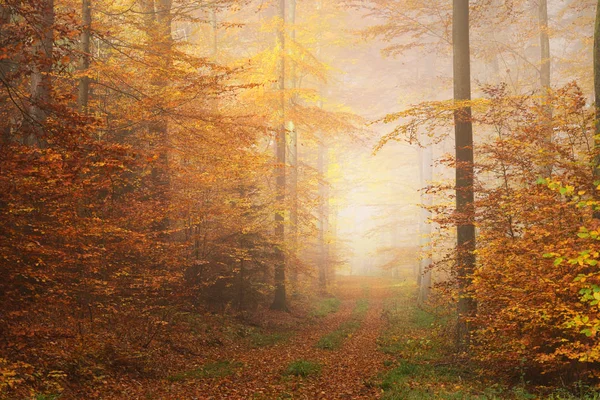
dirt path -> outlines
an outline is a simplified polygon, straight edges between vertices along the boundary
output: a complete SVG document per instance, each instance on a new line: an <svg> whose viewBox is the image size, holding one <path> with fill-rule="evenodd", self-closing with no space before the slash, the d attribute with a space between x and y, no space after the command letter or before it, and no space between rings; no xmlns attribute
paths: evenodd
<svg viewBox="0 0 600 400"><path fill-rule="evenodd" d="M267 348L254 349L244 356L245 365L240 375L216 387L205 382L198 398L217 399L272 399L283 398L306 399L375 399L378 391L367 384L383 367L383 356L377 352L376 341L383 323L381 318L382 302L384 291L382 281L377 279L349 277L339 282L338 296L342 303L339 311L324 318L320 323L308 326L295 334L289 342ZM322 336L334 330L343 322L349 320L357 299L365 297L365 287L369 288L368 292L369 308L360 328L350 337L345 340L340 348L335 350L318 349L314 346ZM313 377L302 378L296 377L282 377L282 372L289 363L300 359L316 362L322 365L321 373Z"/></svg>
<svg viewBox="0 0 600 400"><path fill-rule="evenodd" d="M129 399L329 399L376 399L381 390L370 384L378 373L384 369L384 355L377 351L377 340L385 321L381 318L383 302L387 292L384 281L377 278L355 277L341 277L335 295L341 300L339 311L312 323L301 324L293 332L289 340L275 345L252 349L242 345L218 349L214 356L223 359L240 361L240 366L233 375L217 378L188 379L176 382L165 381L158 389L153 382L151 391L144 389L145 383L140 381L139 390L127 394ZM344 322L350 320L358 299L367 298L369 306L360 327L344 340L339 348L334 350L320 349L315 346L321 337L335 330ZM283 373L286 367L295 360L305 360L317 363L322 367L320 373L305 377L290 376Z"/></svg>

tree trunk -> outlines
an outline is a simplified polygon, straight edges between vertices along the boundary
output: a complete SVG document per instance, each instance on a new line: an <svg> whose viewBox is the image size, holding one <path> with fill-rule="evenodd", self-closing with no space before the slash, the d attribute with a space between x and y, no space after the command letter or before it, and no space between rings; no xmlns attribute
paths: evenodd
<svg viewBox="0 0 600 400"><path fill-rule="evenodd" d="M595 130L594 149L596 153L593 162L593 167L594 187L600 185L600 0L598 0L597 4L594 35L593 56L594 91L595 89ZM600 221L600 209L593 211L593 218ZM600 196L596 195L596 200L600 200ZM594 189L594 193L598 193L598 191Z"/></svg>
<svg viewBox="0 0 600 400"><path fill-rule="evenodd" d="M213 41L212 46L212 54L215 59L217 59L218 51L218 36L217 11L217 7L216 5L212 7L211 12L211 17L212 21L211 22L213 37L212 36Z"/></svg>
<svg viewBox="0 0 600 400"><path fill-rule="evenodd" d="M33 49L35 56L33 63L31 78L31 86L30 91L31 95L30 118L30 129L25 140L25 144L30 145L43 145L43 129L47 116L47 109L50 104L50 100L52 88L52 81L51 76L53 64L53 57L54 25L55 18L54 7L54 0L43 0L38 11L34 15L37 27L36 31L41 33L35 38Z"/></svg>
<svg viewBox="0 0 600 400"><path fill-rule="evenodd" d="M469 328L468 319L476 312L476 303L470 291L470 287L475 266L475 243L473 175L473 138L470 106L464 106L454 112L456 157L456 202L457 224L457 275L459 288L457 336L458 349L462 351L467 351L469 346ZM470 73L469 16L469 0L453 0L453 65L454 97L455 101L471 100Z"/></svg>
<svg viewBox="0 0 600 400"><path fill-rule="evenodd" d="M291 249L294 255L294 261L297 260L298 246L298 132L293 120L288 121L288 129L290 136L290 194L291 198L290 227L290 236ZM290 37L294 46L296 37L295 23L296 17L296 0L290 0L289 7L289 20L291 27ZM295 62L290 62L290 69L291 87L293 93L297 89L296 67ZM297 282L298 273L297 268L297 263L296 261L292 273L292 282ZM296 99L295 93L291 95L291 106L294 106ZM292 49L288 49L288 54L292 55Z"/></svg>
<svg viewBox="0 0 600 400"><path fill-rule="evenodd" d="M11 73L14 67L15 60L8 58L0 60L0 79L3 85L10 87L11 77ZM12 13L8 5L0 4L0 32L6 32L6 28L5 26L11 22ZM2 143L8 143L11 139L11 118L6 118L2 124L2 131L0 132ZM9 110L9 105L10 97L8 94L8 88L0 92L0 107L4 110Z"/></svg>
<svg viewBox="0 0 600 400"><path fill-rule="evenodd" d="M431 225L428 221L430 213L426 208L422 208L420 213L421 243L421 250L425 257L420 260L419 275L419 291L418 300L419 304L424 304L428 298L431 286L431 271L429 267L432 261L429 255L431 251ZM421 151L421 166L420 171L422 190L432 179L432 151L430 146L426 145ZM423 192L421 194L421 201L422 207L431 206L432 202L431 195Z"/></svg>
<svg viewBox="0 0 600 400"><path fill-rule="evenodd" d="M548 97L551 81L551 62L548 20L548 15L547 0L539 0L538 11L538 15L540 35L540 83L542 92L543 110L543 128L544 139L547 143L551 143L553 139L552 118L553 111ZM549 177L552 172L552 164L550 161L542 170L542 174Z"/></svg>
<svg viewBox="0 0 600 400"><path fill-rule="evenodd" d="M328 252L326 240L327 227L328 223L328 191L326 179L327 163L327 148L323 142L324 138L321 136L318 151L317 167L319 175L319 180L318 193L319 197L318 218L318 247L319 251L318 256L318 266L319 288L322 294L327 294L328 278Z"/></svg>
<svg viewBox="0 0 600 400"><path fill-rule="evenodd" d="M149 64L153 66L150 79L156 102L155 108L162 110L165 108L161 102L168 85L168 81L165 75L172 65L172 48L173 44L172 33L172 0L141 0L142 11L145 16L148 52L150 60ZM168 128L167 117L159 113L154 120L148 123L149 136L154 139L158 157L156 164L152 167L152 178L154 182L155 198L160 200L166 212L170 197L170 178L168 148ZM169 214L165 212L161 220L157 221L157 230L164 231L168 230L169 220ZM157 59L154 54L162 54Z"/></svg>
<svg viewBox="0 0 600 400"><path fill-rule="evenodd" d="M321 134L319 140L317 167L320 179L318 189L319 198L318 217L319 221L318 244L319 251L318 262L319 290L324 294L327 294L328 262L328 251L326 241L326 236L328 221L327 202L328 204L328 194L326 182L327 158L327 148L325 142L324 134ZM320 60L322 43L322 31L317 34L316 53L316 57ZM319 87L319 98L318 107L322 109L323 105L322 100L322 84ZM317 0L317 9L319 17L321 17L322 7L322 0Z"/></svg>
<svg viewBox="0 0 600 400"><path fill-rule="evenodd" d="M550 60L550 45L548 29L548 21L547 0L539 0L539 18L540 40L540 59L541 63L540 70L540 82L543 89L549 88L550 86L551 75Z"/></svg>
<svg viewBox="0 0 600 400"><path fill-rule="evenodd" d="M85 74L90 67L91 39L91 25L92 21L91 8L91 0L82 0L82 22L81 45L81 51L82 53L80 63L80 71ZM79 83L78 104L79 109L84 112L87 112L89 100L89 95L90 81L89 76L85 75L80 77Z"/></svg>
<svg viewBox="0 0 600 400"><path fill-rule="evenodd" d="M274 274L275 282L275 291L274 300L271 306L273 310L287 311L286 288L285 276L286 268L286 258L283 246L285 245L284 213L285 207L285 197L286 175L285 171L286 163L286 148L285 103L285 37L284 33L285 25L285 0L279 0L278 7L279 24L277 34L277 47L280 52L278 63L279 117L279 123L276 141L276 200L278 209L275 213L275 235L279 243L275 248L276 258L276 262Z"/></svg>

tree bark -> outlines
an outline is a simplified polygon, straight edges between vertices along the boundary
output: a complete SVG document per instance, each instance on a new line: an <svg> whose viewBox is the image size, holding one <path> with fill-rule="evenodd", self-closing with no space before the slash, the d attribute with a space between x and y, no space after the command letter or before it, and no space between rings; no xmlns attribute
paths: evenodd
<svg viewBox="0 0 600 400"><path fill-rule="evenodd" d="M53 64L54 36L54 25L55 19L54 4L54 0L43 0L38 11L34 15L36 22L38 35L34 40L33 50L35 54L32 71L30 91L31 97L30 116L30 129L25 139L25 144L32 146L36 145L43 146L43 130L49 110L52 87L52 81L51 76Z"/></svg>
<svg viewBox="0 0 600 400"><path fill-rule="evenodd" d="M553 112L552 107L549 101L549 93L551 82L551 61L548 18L548 13L547 0L539 0L538 11L538 15L540 35L540 83L542 92L543 110L543 124L542 128L545 142L552 143L553 138L552 117ZM542 168L542 174L549 177L552 173L552 163L550 162Z"/></svg>
<svg viewBox="0 0 600 400"><path fill-rule="evenodd" d="M152 167L152 177L155 188L155 197L161 201L166 211L170 200L170 173L168 151L168 126L167 117L162 114L164 109L162 100L168 85L168 81L165 75L172 66L172 48L173 44L172 31L172 21L173 17L171 12L172 0L140 0L145 19L148 51L149 63L152 67L150 80L156 103L154 107L162 111L148 123L149 136L154 139L158 157L157 163ZM169 224L169 214L165 212L161 220L157 221L157 231L167 231ZM155 56L160 53L160 57Z"/></svg>
<svg viewBox="0 0 600 400"><path fill-rule="evenodd" d="M595 155L593 161L594 194L596 192L596 200L600 202L600 196L595 188L600 184L600 0L598 0L597 4L595 24L594 34L593 55L593 69L594 79L595 101L595 134L594 145ZM600 209L598 209L593 212L593 216L595 220L600 220Z"/></svg>
<svg viewBox="0 0 600 400"><path fill-rule="evenodd" d="M215 59L217 58L218 54L218 28L217 11L217 7L216 5L211 8L211 22L213 37L212 36L213 41L212 46L212 54Z"/></svg>
<svg viewBox="0 0 600 400"><path fill-rule="evenodd" d="M547 0L539 0L539 18L540 40L540 81L542 89L549 89L551 82L551 74L550 45L549 34Z"/></svg>
<svg viewBox="0 0 600 400"><path fill-rule="evenodd" d="M421 250L426 256L420 260L419 267L419 291L418 300L419 304L424 304L427 300L430 292L431 284L431 271L429 267L431 263L431 259L429 255L431 251L431 225L428 221L430 213L425 207L431 206L432 200L431 195L423 192L421 194L421 201L422 207L420 215ZM420 151L421 161L420 166L421 188L426 187L428 182L432 181L432 154L431 147L427 145Z"/></svg>
<svg viewBox="0 0 600 400"><path fill-rule="evenodd" d="M276 262L274 274L275 282L275 290L274 299L270 309L282 311L288 311L286 295L286 284L285 280L286 270L286 256L284 251L285 239L284 217L285 207L286 173L285 174L286 160L286 148L287 144L286 137L285 114L285 36L284 32L285 28L285 0L279 0L278 5L278 11L279 23L276 40L278 50L280 51L277 70L278 80L279 102L279 123L276 141L276 200L278 209L275 213L275 236L279 243L275 249Z"/></svg>
<svg viewBox="0 0 600 400"><path fill-rule="evenodd" d="M92 21L91 6L91 0L82 0L82 22L81 45L81 50L80 71L85 74L90 67L91 45L91 25ZM78 106L81 111L87 112L89 98L90 78L86 75L81 76L79 81Z"/></svg>
<svg viewBox="0 0 600 400"><path fill-rule="evenodd" d="M321 136L318 151L317 167L319 175L319 180L318 193L319 197L318 218L318 247L319 251L318 258L318 266L319 288L322 294L326 294L328 285L328 250L326 241L326 237L328 222L328 190L326 181L327 161L327 148L323 142L324 138Z"/></svg>
<svg viewBox="0 0 600 400"><path fill-rule="evenodd" d="M290 227L290 236L291 249L294 255L294 260L297 260L298 246L298 132L293 120L289 120L288 125L288 129L290 136L290 194L291 198ZM296 0L289 0L289 21L291 25L290 39L295 46L296 34L295 26L296 16ZM295 62L291 61L290 66L291 89L293 93L297 89L296 67ZM297 266L294 266L291 276L293 283L297 282L298 275ZM292 94L290 101L292 108L296 100L296 95ZM288 54L292 55L292 49L288 49Z"/></svg>
<svg viewBox="0 0 600 400"><path fill-rule="evenodd" d="M319 252L318 263L319 288L323 295L327 293L328 283L328 249L326 241L326 235L328 228L328 189L326 181L327 177L327 167L328 163L327 154L327 148L325 142L325 138L322 133L319 138L318 156L317 167L319 175L319 188L318 186L319 202L318 215L319 221L318 244ZM322 31L317 34L316 53L316 57L320 60L322 44ZM322 84L319 87L319 96L318 107L323 109L322 96ZM320 18L322 9L322 0L317 0L317 10Z"/></svg>
<svg viewBox="0 0 600 400"><path fill-rule="evenodd" d="M458 350L468 351L470 337L468 319L476 312L476 303L470 292L470 287L475 266L475 240L473 174L473 137L470 106L464 106L454 112L456 151L456 202L457 224L457 275L459 288L457 336ZM467 101L471 99L470 70L469 17L469 0L453 0L453 65L454 97L455 101Z"/></svg>

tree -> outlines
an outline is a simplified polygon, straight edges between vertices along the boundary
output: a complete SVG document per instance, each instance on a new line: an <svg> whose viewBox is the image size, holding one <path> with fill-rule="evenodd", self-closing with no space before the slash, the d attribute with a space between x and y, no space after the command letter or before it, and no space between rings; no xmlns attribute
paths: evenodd
<svg viewBox="0 0 600 400"><path fill-rule="evenodd" d="M420 149L420 181L422 190L421 195L421 210L419 224L419 229L421 237L421 250L423 256L419 264L419 275L418 279L419 289L419 302L422 304L426 302L430 293L432 281L431 266L431 222L428 220L431 214L427 207L432 207L432 195L427 193L425 189L432 177L432 152L431 145L425 143L424 148Z"/></svg>
<svg viewBox="0 0 600 400"><path fill-rule="evenodd" d="M81 110L86 111L89 101L90 79L87 75L90 65L91 53L91 35L92 13L92 9L91 0L82 0L82 22L81 45L81 53L80 70L82 75L79 79L78 105Z"/></svg>
<svg viewBox="0 0 600 400"><path fill-rule="evenodd" d="M42 0L36 10L32 15L35 27L37 33L33 39L33 54L34 60L32 68L30 89L31 103L28 119L30 131L26 135L25 143L29 145L42 145L44 140L44 127L50 102L52 90L52 70L54 63L54 43L55 17L54 0Z"/></svg>
<svg viewBox="0 0 600 400"><path fill-rule="evenodd" d="M279 108L277 111L279 115L279 125L277 129L275 145L276 151L276 200L278 207L275 213L275 233L279 243L276 248L275 283L275 294L271 309L282 311L287 311L286 290L285 274L286 272L286 257L284 248L285 242L285 229L284 225L286 180L286 151L287 141L285 117L285 111L286 107L285 100L285 21L286 17L285 0L279 0L278 5L278 29L276 38L279 54L277 72L277 89L279 92Z"/></svg>
<svg viewBox="0 0 600 400"><path fill-rule="evenodd" d="M600 179L600 0L597 3L594 34L593 51L593 69L594 85L595 107L595 115L596 119L595 124L594 146L596 153L593 160L593 168L594 186L598 186L596 184ZM600 210L595 210L593 214L596 220L600 220ZM594 193L598 193L597 189Z"/></svg>
<svg viewBox="0 0 600 400"><path fill-rule="evenodd" d="M299 171L298 146L298 131L293 120L289 120L288 127L290 138L290 194L291 199L290 222L290 246L294 256L294 267L292 273L292 279L295 283L298 278L298 268L297 264L298 250L298 212L299 208L298 191L298 175ZM291 25L291 30L290 37L292 45L288 50L290 55L292 55L292 46L296 48L296 0L289 0L289 21ZM292 94L290 98L292 108L298 97L294 93L297 88L296 64L293 60L290 64L290 73Z"/></svg>
<svg viewBox="0 0 600 400"><path fill-rule="evenodd" d="M470 292L471 277L475 268L475 245L474 202L473 135L471 117L471 108L467 103L471 100L470 70L469 21L469 0L453 0L453 67L454 101L462 104L454 113L456 157L456 193L457 233L457 273L459 288L458 312L459 316L457 335L457 340L460 349L467 350L469 343L469 330L468 319L474 314L476 307L475 301Z"/></svg>

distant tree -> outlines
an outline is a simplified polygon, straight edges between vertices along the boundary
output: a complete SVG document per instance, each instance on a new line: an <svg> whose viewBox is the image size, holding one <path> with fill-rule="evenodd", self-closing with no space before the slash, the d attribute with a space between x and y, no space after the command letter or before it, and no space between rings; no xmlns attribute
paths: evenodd
<svg viewBox="0 0 600 400"><path fill-rule="evenodd" d="M594 81L595 115L596 117L595 126L594 147L596 152L593 162L593 173L595 187L600 179L600 0L597 3L594 34L593 55L593 71ZM594 218L600 221L600 210L594 210Z"/></svg>
<svg viewBox="0 0 600 400"><path fill-rule="evenodd" d="M279 115L279 123L277 127L276 140L276 199L278 207L275 213L275 230L276 238L279 242L276 248L275 283L275 294L271 309L283 311L287 311L286 290L285 273L286 275L286 255L283 247L285 243L285 230L284 223L286 180L286 152L287 140L285 118L285 112L286 108L285 99L285 25L286 15L285 0L279 0L277 12L278 14L278 24L276 36L277 46L279 51L277 69L277 88L279 92L279 108L277 111Z"/></svg>

